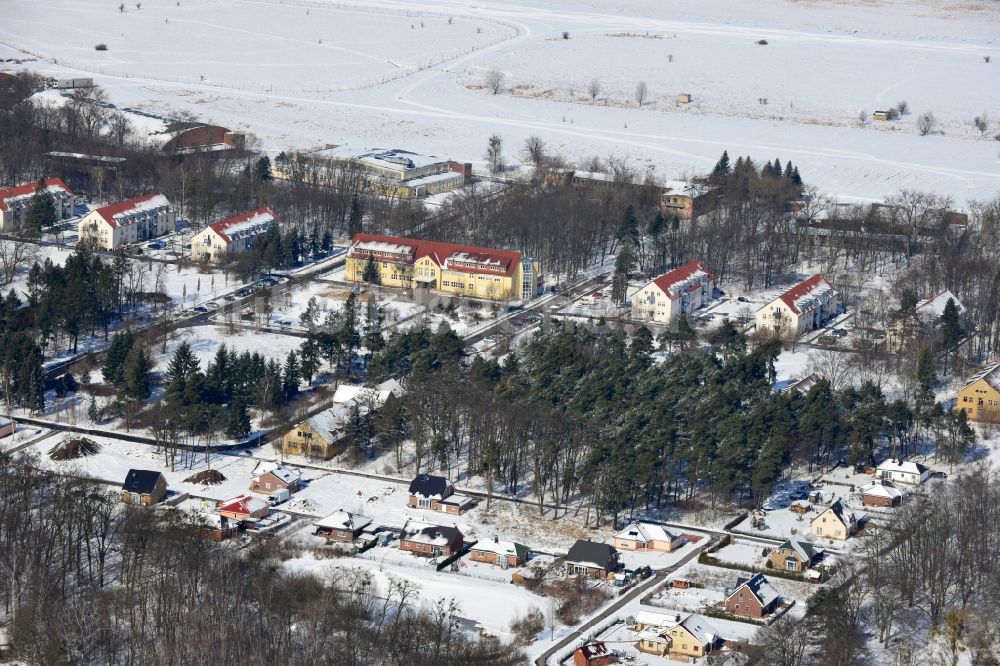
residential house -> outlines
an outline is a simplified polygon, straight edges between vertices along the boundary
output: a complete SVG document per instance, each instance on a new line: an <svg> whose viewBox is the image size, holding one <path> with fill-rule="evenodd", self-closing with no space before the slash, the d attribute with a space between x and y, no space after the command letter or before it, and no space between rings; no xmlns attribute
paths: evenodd
<svg viewBox="0 0 1000 666"><path fill-rule="evenodd" d="M155 193L99 208L86 215L78 224L79 240L92 242L99 249L112 250L128 244L142 242L175 230L176 212L169 200L163 194Z"/></svg>
<svg viewBox="0 0 1000 666"><path fill-rule="evenodd" d="M210 224L201 231L194 235L191 241L191 258L195 261L208 261L216 263L235 255L250 252L254 247L258 237L266 233L272 225L280 226L281 222L268 207L264 207Z"/></svg>
<svg viewBox="0 0 1000 666"><path fill-rule="evenodd" d="M901 504L903 497L903 492L888 482L881 480L875 480L860 487L859 491L862 497L862 502L864 506L895 507Z"/></svg>
<svg viewBox="0 0 1000 666"><path fill-rule="evenodd" d="M956 409L964 412L969 421L995 423L1000 421L1000 362L988 366L975 376L959 391L956 405Z"/></svg>
<svg viewBox="0 0 1000 666"><path fill-rule="evenodd" d="M656 278L636 292L632 298L632 319L667 324L678 316L690 314L699 309L704 307L712 300L715 287L715 276L698 260L693 260Z"/></svg>
<svg viewBox="0 0 1000 666"><path fill-rule="evenodd" d="M403 533L400 538L399 549L420 555L435 556L449 556L461 550L464 545L464 536L457 528L410 521L404 528Z"/></svg>
<svg viewBox="0 0 1000 666"><path fill-rule="evenodd" d="M13 420L4 417L0 417L0 439L13 435L16 431L16 425Z"/></svg>
<svg viewBox="0 0 1000 666"><path fill-rule="evenodd" d="M573 662L574 666L605 666L612 664L618 663L618 657L608 649L604 642L596 641L582 646L576 649L573 654Z"/></svg>
<svg viewBox="0 0 1000 666"><path fill-rule="evenodd" d="M617 569L619 562L619 552L609 544L593 542L588 540L577 540L571 548L565 558L567 572L571 574L597 578L606 578L608 574Z"/></svg>
<svg viewBox="0 0 1000 666"><path fill-rule="evenodd" d="M353 238L345 260L345 279L357 283L364 281L364 272L370 261L376 267L378 275L378 284L391 287L431 289L447 294L490 300L528 300L536 296L541 268L537 259L525 258L520 252L371 234L357 234Z"/></svg>
<svg viewBox="0 0 1000 666"><path fill-rule="evenodd" d="M373 522L371 518L341 510L321 519L313 524L315 528L315 535L324 536L328 541L352 542L360 536L363 530Z"/></svg>
<svg viewBox="0 0 1000 666"><path fill-rule="evenodd" d="M720 197L719 189L702 184L683 181L667 181L660 195L660 209L664 216L675 216L682 220L693 220L712 211L717 207Z"/></svg>
<svg viewBox="0 0 1000 666"><path fill-rule="evenodd" d="M856 533L864 516L853 511L844 505L842 501L838 499L830 506L814 518L811 523L811 533L818 537L836 540L846 540Z"/></svg>
<svg viewBox="0 0 1000 666"><path fill-rule="evenodd" d="M149 506L161 502L167 493L167 481L161 472L153 470L130 469L121 488L123 502L134 505Z"/></svg>
<svg viewBox="0 0 1000 666"><path fill-rule="evenodd" d="M783 390L786 392L794 391L803 395L808 394L812 387L818 384L822 379L818 373L811 373L805 377L786 386Z"/></svg>
<svg viewBox="0 0 1000 666"><path fill-rule="evenodd" d="M220 542L235 535L238 530L238 525L229 519L220 515L203 511L192 511L187 513L188 523L195 535L210 541Z"/></svg>
<svg viewBox="0 0 1000 666"><path fill-rule="evenodd" d="M302 474L301 470L267 461L261 461L253 470L250 490L268 494L274 491L284 489L291 493L297 492L300 488Z"/></svg>
<svg viewBox="0 0 1000 666"><path fill-rule="evenodd" d="M298 424L284 435L281 440L282 452L287 455L298 455L327 460L342 452L349 442L349 437L345 427L353 407L356 404L362 414L379 409L390 401L402 396L402 389L396 380L390 379L374 387L354 387L345 385L339 386L334 396L334 406L313 416Z"/></svg>
<svg viewBox="0 0 1000 666"><path fill-rule="evenodd" d="M528 547L518 543L509 541L502 541L495 537L492 541L484 540L477 543L470 549L470 559L475 561L498 565L504 568L523 566L527 561Z"/></svg>
<svg viewBox="0 0 1000 666"><path fill-rule="evenodd" d="M897 459L888 459L879 464L876 469L877 478L892 482L918 486L930 478L931 470L927 467L919 463Z"/></svg>
<svg viewBox="0 0 1000 666"><path fill-rule="evenodd" d="M795 539L790 539L776 548L769 554L768 567L781 571L793 573L803 573L810 568L821 552L816 549L807 541Z"/></svg>
<svg viewBox="0 0 1000 666"><path fill-rule="evenodd" d="M911 312L898 317L886 328L886 340L889 348L898 353L918 347L921 339L940 325L940 321L949 300L953 302L961 319L967 309L956 296L949 290L945 290L917 304Z"/></svg>
<svg viewBox="0 0 1000 666"><path fill-rule="evenodd" d="M260 498L244 493L233 498L219 503L217 507L217 513L221 516L237 521L254 521L268 516L270 512L270 507L266 501Z"/></svg>
<svg viewBox="0 0 1000 666"><path fill-rule="evenodd" d="M799 283L757 311L755 316L757 331L784 338L794 338L806 332L819 329L840 312L839 294L828 280L818 273Z"/></svg>
<svg viewBox="0 0 1000 666"><path fill-rule="evenodd" d="M726 610L730 613L740 616L759 619L771 613L779 606L780 596L767 580L763 573L758 573L748 579L739 576L735 588L727 594L725 601Z"/></svg>
<svg viewBox="0 0 1000 666"><path fill-rule="evenodd" d="M620 550L642 551L646 550L670 552L684 545L686 539L684 535L670 530L660 525L643 522L633 522L613 536L613 546Z"/></svg>
<svg viewBox="0 0 1000 666"><path fill-rule="evenodd" d="M723 642L718 630L703 616L692 613L683 618L680 622L668 627L659 630L659 635L670 640L668 655L671 659L687 661L692 658L697 659L716 650Z"/></svg>
<svg viewBox="0 0 1000 666"><path fill-rule="evenodd" d="M474 505L474 499L465 495L455 494L453 484L445 477L427 474L420 474L412 480L409 489L408 506L412 508L428 509L445 513L459 515L463 513Z"/></svg>
<svg viewBox="0 0 1000 666"><path fill-rule="evenodd" d="M0 190L0 232L9 233L23 229L26 223L26 216L32 199L35 195L38 187L38 183L27 183L11 188ZM75 198L73 191L59 178L50 178L44 181L45 188L52 197L55 207L57 221L72 217L73 213Z"/></svg>

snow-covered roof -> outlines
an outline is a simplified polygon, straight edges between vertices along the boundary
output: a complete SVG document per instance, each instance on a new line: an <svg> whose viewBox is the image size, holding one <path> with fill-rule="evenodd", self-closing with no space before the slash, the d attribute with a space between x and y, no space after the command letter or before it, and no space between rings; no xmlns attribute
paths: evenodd
<svg viewBox="0 0 1000 666"><path fill-rule="evenodd" d="M0 190L0 211L26 206L37 190L37 183L28 183L11 188ZM46 190L56 198L74 195L72 191L60 178L50 178L45 181Z"/></svg>
<svg viewBox="0 0 1000 666"><path fill-rule="evenodd" d="M156 193L139 197L96 209L96 213L102 218L113 228L120 225L133 223L136 217L156 210L171 207L170 201L163 195Z"/></svg>
<svg viewBox="0 0 1000 666"><path fill-rule="evenodd" d="M456 536L461 537L461 532L456 528L412 521L405 525L403 539L414 542L428 545L439 546L449 545Z"/></svg>
<svg viewBox="0 0 1000 666"><path fill-rule="evenodd" d="M401 237L367 234L355 234L348 252L349 257L364 258L375 252L380 260L395 260L410 264L424 257L430 257L437 265L449 270L471 273L485 273L493 275L512 275L517 268L523 256L520 252L441 242L427 241Z"/></svg>
<svg viewBox="0 0 1000 666"><path fill-rule="evenodd" d="M303 473L298 469L267 461L263 461L255 467L253 474L254 478L258 478L269 473L287 484L291 484L301 479Z"/></svg>
<svg viewBox="0 0 1000 666"><path fill-rule="evenodd" d="M374 400L377 405L384 404L390 395L402 396L402 387L396 379L389 379L373 387L366 387L348 384L338 386L333 397L333 402L336 404L357 402L362 403L368 403Z"/></svg>
<svg viewBox="0 0 1000 666"><path fill-rule="evenodd" d="M447 160L432 156L423 155L409 151L393 148L377 148L360 151L349 146L341 145L310 152L305 156L339 160L348 160L361 162L379 168L402 172L442 164L442 168L446 167Z"/></svg>
<svg viewBox="0 0 1000 666"><path fill-rule="evenodd" d="M670 627L675 626L680 623L683 615L672 613L674 614L663 613L643 610L639 610L634 617L635 623L645 625L659 627Z"/></svg>
<svg viewBox="0 0 1000 666"><path fill-rule="evenodd" d="M344 426L353 406L357 404L361 413L366 413L374 400L374 406L379 407L384 404L390 394L401 395L403 390L396 380L387 380L374 388L352 387L347 388L339 387L334 397L334 405L328 409L316 414L304 422L314 429L328 444L338 440L342 435Z"/></svg>
<svg viewBox="0 0 1000 666"><path fill-rule="evenodd" d="M876 469L880 472L884 472L910 474L919 476L930 470L925 465L911 461L906 461L899 459L888 459L879 464Z"/></svg>
<svg viewBox="0 0 1000 666"><path fill-rule="evenodd" d="M903 497L903 492L894 486L886 484L878 480L863 485L859 488L859 492L863 495L884 498L893 500Z"/></svg>
<svg viewBox="0 0 1000 666"><path fill-rule="evenodd" d="M980 373L970 379L963 388L967 387L976 382L982 380L988 384L995 390L1000 391L1000 362L996 362L984 368Z"/></svg>
<svg viewBox="0 0 1000 666"><path fill-rule="evenodd" d="M680 180L669 180L664 183L664 193L668 195L679 195L695 197L703 195L710 190L707 186Z"/></svg>
<svg viewBox="0 0 1000 666"><path fill-rule="evenodd" d="M808 542L795 539L790 539L777 548L780 550L792 550L806 563L810 563L817 553L817 550Z"/></svg>
<svg viewBox="0 0 1000 666"><path fill-rule="evenodd" d="M714 280L714 275L698 260L693 260L654 279L653 283L672 300L680 298L684 292L700 289L703 284Z"/></svg>
<svg viewBox="0 0 1000 666"><path fill-rule="evenodd" d="M472 550L494 553L500 556L516 556L520 558L527 553L527 547L521 544L510 541L484 540L477 543Z"/></svg>
<svg viewBox="0 0 1000 666"><path fill-rule="evenodd" d="M744 587L760 601L761 605L765 607L779 599L780 595L778 593L762 573L758 573L747 580L739 582L736 588L729 597L731 597Z"/></svg>
<svg viewBox="0 0 1000 666"><path fill-rule="evenodd" d="M720 638L719 631L703 616L691 613L680 624L704 645L712 644Z"/></svg>
<svg viewBox="0 0 1000 666"><path fill-rule="evenodd" d="M211 224L210 228L218 234L227 243L238 239L265 233L272 223L280 224L280 221L269 208L264 207Z"/></svg>
<svg viewBox="0 0 1000 666"><path fill-rule="evenodd" d="M231 499L221 502L218 508L219 511L228 511L233 513L250 515L268 508L267 502L260 498L247 494L243 494Z"/></svg>
<svg viewBox="0 0 1000 666"><path fill-rule="evenodd" d="M925 300L916 306L915 311L919 314L924 314L938 318L943 315L948 300L953 300L959 313L965 312L965 308L956 296L950 290L945 290L932 297Z"/></svg>
<svg viewBox="0 0 1000 666"><path fill-rule="evenodd" d="M818 373L811 373L811 374L803 378L788 385L784 390L787 392L794 390L800 393L805 394L822 379Z"/></svg>
<svg viewBox="0 0 1000 666"><path fill-rule="evenodd" d="M813 524L828 510L832 512L845 526L849 527L856 524L865 518L866 514L862 512L855 512L845 505L841 499L837 499L827 510L821 511L813 520Z"/></svg>
<svg viewBox="0 0 1000 666"><path fill-rule="evenodd" d="M653 541L661 541L672 542L681 536L672 532L663 526L644 522L633 522L622 530L614 535L614 538L626 540L634 540L646 543Z"/></svg>
<svg viewBox="0 0 1000 666"><path fill-rule="evenodd" d="M313 525L317 528L330 529L349 530L353 532L364 528L372 523L372 519L362 515L340 510L317 521Z"/></svg>
<svg viewBox="0 0 1000 666"><path fill-rule="evenodd" d="M837 292L829 281L822 274L816 274L794 286L779 297L796 315L813 310L821 303L830 301L836 296Z"/></svg>

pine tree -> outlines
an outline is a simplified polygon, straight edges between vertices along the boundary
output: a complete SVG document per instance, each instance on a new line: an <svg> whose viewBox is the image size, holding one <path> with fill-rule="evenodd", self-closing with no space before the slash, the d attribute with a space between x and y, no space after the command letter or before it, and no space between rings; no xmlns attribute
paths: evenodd
<svg viewBox="0 0 1000 666"><path fill-rule="evenodd" d="M623 245L616 259L614 271L612 279L612 287L611 296L613 301L617 304L622 304L626 302L629 275L634 268L635 263L635 259L630 242Z"/></svg>
<svg viewBox="0 0 1000 666"><path fill-rule="evenodd" d="M299 383L302 373L297 356L294 351L290 351L287 355L282 374L282 393L286 401L291 399L299 392Z"/></svg>
<svg viewBox="0 0 1000 666"><path fill-rule="evenodd" d="M353 359L354 354L360 345L360 336L358 332L358 317L357 296L352 292L345 301L342 324L339 335L341 344L346 353L348 359Z"/></svg>
<svg viewBox="0 0 1000 666"><path fill-rule="evenodd" d="M92 424L97 424L99 414L96 402L96 398L92 394L88 409L88 417Z"/></svg>
<svg viewBox="0 0 1000 666"><path fill-rule="evenodd" d="M731 172L728 152L724 150L723 154L717 162L713 169L711 176L714 181L719 182L723 181Z"/></svg>
<svg viewBox="0 0 1000 666"><path fill-rule="evenodd" d="M385 318L383 308L379 306L375 298L374 294L370 294L367 302L365 323L364 326L364 335L365 343L369 350L376 352L380 350L384 347L384 340L382 330Z"/></svg>
<svg viewBox="0 0 1000 666"><path fill-rule="evenodd" d="M273 176L271 172L271 162L268 156L265 155L259 158L256 163L255 173L259 181L269 181L273 179Z"/></svg>
<svg viewBox="0 0 1000 666"><path fill-rule="evenodd" d="M121 388L121 392L124 397L133 401L143 401L151 395L151 365L149 357L142 344L133 344L129 352L124 365L124 382Z"/></svg>
<svg viewBox="0 0 1000 666"><path fill-rule="evenodd" d="M361 232L363 227L363 209L359 197L355 194L351 198L348 220L348 236L352 238L357 234Z"/></svg>
<svg viewBox="0 0 1000 666"><path fill-rule="evenodd" d="M919 300L917 294L912 289L904 288L900 296L900 313L908 313L914 310Z"/></svg>
<svg viewBox="0 0 1000 666"><path fill-rule="evenodd" d="M949 298L943 311L940 321L944 348L949 349L953 348L962 339L963 335L958 307L953 299Z"/></svg>
<svg viewBox="0 0 1000 666"><path fill-rule="evenodd" d="M251 430L251 423L247 409L246 401L242 394L237 394L233 399L230 409L229 416L225 432L228 437L235 439L240 439L247 436Z"/></svg>
<svg viewBox="0 0 1000 666"><path fill-rule="evenodd" d="M124 370L126 358L133 345L134 337L130 330L114 333L105 357L105 362L102 368L102 375L105 381L117 387L122 385L125 380L125 374Z"/></svg>
<svg viewBox="0 0 1000 666"><path fill-rule="evenodd" d="M380 272L378 264L373 257L369 257L365 264L362 275L362 280L367 283L372 285L376 284L380 284Z"/></svg>
<svg viewBox="0 0 1000 666"><path fill-rule="evenodd" d="M918 389L918 393L917 397L918 401L928 403L933 402L933 388L937 381L933 352L925 346L920 348L917 354L916 377Z"/></svg>
<svg viewBox="0 0 1000 666"><path fill-rule="evenodd" d="M314 337L310 335L300 346L299 357L300 355L300 366L302 378L307 384L311 384L313 378L320 365L320 358L319 347Z"/></svg>
<svg viewBox="0 0 1000 666"><path fill-rule="evenodd" d="M35 237L41 236L42 232L56 223L58 218L54 199L43 179L38 184L34 193L30 200L25 218L26 227L29 234Z"/></svg>

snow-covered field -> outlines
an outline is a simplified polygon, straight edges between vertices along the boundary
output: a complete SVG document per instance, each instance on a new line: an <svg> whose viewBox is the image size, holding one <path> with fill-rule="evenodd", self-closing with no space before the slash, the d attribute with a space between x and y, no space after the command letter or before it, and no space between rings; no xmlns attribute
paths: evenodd
<svg viewBox="0 0 1000 666"><path fill-rule="evenodd" d="M26 66L57 75L93 75L117 104L175 115L183 112L259 136L268 150L302 149L326 143L395 146L480 164L487 138L496 131L505 138L507 162L515 162L524 138L536 134L571 160L611 154L632 159L638 170L666 179L709 169L721 152L795 161L806 180L840 196L878 199L905 187L952 195L959 204L996 195L1000 176L993 124L1000 114L1000 8L984 0L858 3L765 0L750 5L729 0L681 0L668 6L649 0L596 1L542 0L484 3L467 0L374 0L345 6L331 1L221 0L150 0L120 13L115 5L71 0L41 0L7 7L0 30L0 57L25 57L24 48L40 59ZM912 110L900 120L857 126L858 111L888 108L904 98ZM506 74L506 88L497 96L482 88L483 73L495 66ZM917 115L931 110L941 123L938 134L920 137L914 126ZM987 138L979 138L971 119L985 111L993 120ZM647 81L650 99L639 109L632 95L637 81ZM603 89L593 103L584 91L594 77ZM694 95L691 105L674 103L680 91ZM103 40L109 51L93 50Z"/></svg>

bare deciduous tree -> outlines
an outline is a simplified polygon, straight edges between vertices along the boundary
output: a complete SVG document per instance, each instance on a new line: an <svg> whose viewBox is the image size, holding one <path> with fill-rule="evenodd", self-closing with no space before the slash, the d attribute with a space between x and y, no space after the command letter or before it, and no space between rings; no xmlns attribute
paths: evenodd
<svg viewBox="0 0 1000 666"><path fill-rule="evenodd" d="M928 111L918 117L916 125L919 133L921 136L925 136L934 131L937 125L937 120L933 114L934 113Z"/></svg>
<svg viewBox="0 0 1000 666"><path fill-rule="evenodd" d="M494 95L497 95L503 88L506 76L499 68L492 68L486 72L484 82L487 88L491 90Z"/></svg>
<svg viewBox="0 0 1000 666"><path fill-rule="evenodd" d="M857 122L859 126L864 126L868 119L868 112L865 110L861 110L857 117Z"/></svg>
<svg viewBox="0 0 1000 666"><path fill-rule="evenodd" d="M4 284L8 284L14 280L18 271L34 262L39 254L39 246L33 243L18 239L0 239L0 268L3 274Z"/></svg>
<svg viewBox="0 0 1000 666"><path fill-rule="evenodd" d="M989 120L986 112L984 111L981 116L976 117L973 122L974 127L979 131L981 135L985 135L988 130Z"/></svg>
<svg viewBox="0 0 1000 666"><path fill-rule="evenodd" d="M648 87L645 81L639 81L636 87L635 92L635 97L637 104L641 107L647 99L648 93Z"/></svg>
<svg viewBox="0 0 1000 666"><path fill-rule="evenodd" d="M527 161L529 161L535 166L536 170L541 166L545 158L545 143L540 137L533 135L526 138L522 154L523 158Z"/></svg>
<svg viewBox="0 0 1000 666"><path fill-rule="evenodd" d="M901 116L907 113L909 109L908 102L905 100L901 100L896 104L895 109L897 113Z"/></svg>
<svg viewBox="0 0 1000 666"><path fill-rule="evenodd" d="M592 79L588 85L587 92L593 102L600 94L602 89L601 84L599 80L595 78L596 79Z"/></svg>

